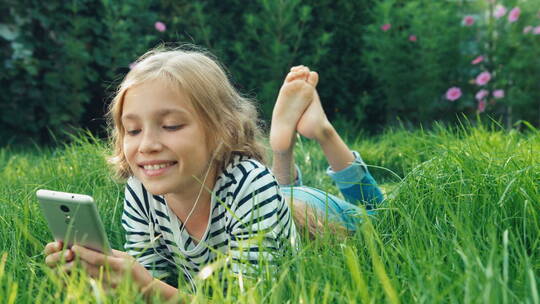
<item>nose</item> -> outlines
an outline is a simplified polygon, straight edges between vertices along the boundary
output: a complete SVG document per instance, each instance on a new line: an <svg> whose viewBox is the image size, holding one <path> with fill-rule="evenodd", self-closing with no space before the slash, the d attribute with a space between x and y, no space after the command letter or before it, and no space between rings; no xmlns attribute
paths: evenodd
<svg viewBox="0 0 540 304"><path fill-rule="evenodd" d="M160 141L159 134L148 129L144 131L143 132L141 141L139 145L139 152L142 153L150 153L154 152L159 151L162 149L162 145Z"/></svg>

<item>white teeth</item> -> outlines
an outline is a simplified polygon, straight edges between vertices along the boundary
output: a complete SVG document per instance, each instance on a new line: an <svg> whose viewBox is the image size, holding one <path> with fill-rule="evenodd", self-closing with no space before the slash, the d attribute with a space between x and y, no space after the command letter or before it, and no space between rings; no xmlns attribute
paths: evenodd
<svg viewBox="0 0 540 304"><path fill-rule="evenodd" d="M147 165L143 166L145 170L158 170L166 167L172 164L170 163L165 163L167 164L151 165Z"/></svg>

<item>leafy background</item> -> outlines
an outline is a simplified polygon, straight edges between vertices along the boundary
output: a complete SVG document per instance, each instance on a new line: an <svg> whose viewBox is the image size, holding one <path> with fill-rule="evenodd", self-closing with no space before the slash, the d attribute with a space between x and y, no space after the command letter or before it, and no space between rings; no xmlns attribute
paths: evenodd
<svg viewBox="0 0 540 304"><path fill-rule="evenodd" d="M540 44L539 19L540 2L528 0L490 0L462 1L399 0L319 1L309 0L205 1L91 0L61 1L9 0L0 2L0 52L2 68L0 75L0 145L23 142L50 143L54 138L67 139L65 134L77 127L87 128L99 136L105 136L103 114L116 86L129 69L129 65L147 50L161 43L174 44L192 43L206 48L218 56L227 68L233 83L243 93L256 98L264 118L268 119L282 79L291 65L305 64L321 74L319 89L328 116L350 129L376 133L395 124L430 127L435 120L451 124L462 114L475 121L477 114L488 115L509 128L521 119L540 126L540 59L537 55ZM479 110L475 95L482 88L489 90L504 89L504 99L487 98L485 112ZM475 76L484 71L490 72L493 79L481 88L474 83ZM463 95L456 101L448 101L444 96L450 87L459 87ZM522 12L515 23L508 20L509 11L517 7ZM498 4L508 9L504 17L496 18L492 15ZM158 31L154 25L159 21L166 25L166 31ZM478 56L485 56L482 63L474 65L470 62ZM474 24L465 26L463 19L472 16ZM529 33L523 33L526 26L533 27Z"/></svg>

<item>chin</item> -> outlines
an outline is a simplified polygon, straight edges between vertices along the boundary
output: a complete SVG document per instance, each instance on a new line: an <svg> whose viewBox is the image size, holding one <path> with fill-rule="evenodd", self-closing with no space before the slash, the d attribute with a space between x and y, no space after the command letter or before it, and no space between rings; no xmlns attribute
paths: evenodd
<svg viewBox="0 0 540 304"><path fill-rule="evenodd" d="M165 185L160 185L156 183L150 182L151 183L145 182L143 182L143 184L146 190L153 195L164 195L171 192L170 189L170 187L168 187Z"/></svg>

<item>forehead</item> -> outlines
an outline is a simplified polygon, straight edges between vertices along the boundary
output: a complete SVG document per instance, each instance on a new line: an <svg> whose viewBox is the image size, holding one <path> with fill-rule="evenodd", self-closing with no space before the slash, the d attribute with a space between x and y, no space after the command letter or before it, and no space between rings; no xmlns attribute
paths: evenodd
<svg viewBox="0 0 540 304"><path fill-rule="evenodd" d="M162 116L172 114L184 116L194 116L193 108L187 94L186 94L166 81L160 80L151 80L135 85L127 90L123 98L122 115L122 119L134 118L148 116Z"/></svg>

